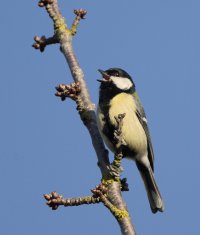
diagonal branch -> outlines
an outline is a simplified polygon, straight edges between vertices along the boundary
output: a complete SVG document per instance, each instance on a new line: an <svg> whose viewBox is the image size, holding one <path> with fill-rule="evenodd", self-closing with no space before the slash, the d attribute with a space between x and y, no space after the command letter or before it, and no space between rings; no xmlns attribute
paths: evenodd
<svg viewBox="0 0 200 235"><path fill-rule="evenodd" d="M54 34L52 38L54 42L59 42L61 50L67 62L72 75L74 81L80 88L79 92L75 96L76 101L78 105L78 110L82 121L87 128L91 137L92 142L97 155L98 160L98 164L100 168L102 175L103 180L102 181L103 185L106 185L107 191L106 195L101 191L101 187L96 189L93 193L95 198L100 198L104 205L109 208L117 220L121 228L122 234L127 235L135 235L136 233L133 226L124 201L121 195L121 184L119 180L114 178L111 173L109 160L108 156L108 152L105 148L104 144L99 132L97 125L95 111L95 105L91 101L84 77L84 74L80 66L73 50L72 43L73 36L75 35L79 21L84 18L86 12L82 9L75 11L76 17L72 25L71 29L69 29L66 23L59 10L58 4L57 0L40 0L39 5L41 7L45 7L45 8L53 22L54 26ZM54 193L45 197L48 201L50 200L49 204L55 206L51 203L54 203L56 199L58 203L64 204L63 198ZM58 94L62 99L61 93L63 92L64 86L58 87L57 92L62 92ZM44 37L42 42L38 43L43 45L38 46L41 52L44 48ZM70 92L65 94L70 98ZM38 37L36 41L40 41ZM53 208L56 209L56 206ZM74 89L68 88L72 90Z"/></svg>
<svg viewBox="0 0 200 235"><path fill-rule="evenodd" d="M98 159L98 164L101 170L102 176L109 179L109 173L108 169L109 163L108 153L101 138L97 125L95 111L95 105L91 101L84 78L84 74L80 66L73 50L72 43L73 36L79 21L85 17L86 11L81 9L75 11L76 17L75 21L72 25L72 30L68 28L67 24L65 24L65 21L60 12L58 6L57 0L41 0L39 3L40 5L45 7L50 17L53 21L54 25L54 37L60 44L61 50L68 64L73 78L75 82L80 84L81 90L79 95L82 103L82 112L79 111L80 117L84 124L87 128L90 134L94 148L96 152Z"/></svg>

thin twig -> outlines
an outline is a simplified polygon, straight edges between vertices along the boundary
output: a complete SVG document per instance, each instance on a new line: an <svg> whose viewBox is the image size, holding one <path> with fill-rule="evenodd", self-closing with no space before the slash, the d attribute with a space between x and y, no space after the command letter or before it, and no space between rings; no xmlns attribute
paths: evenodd
<svg viewBox="0 0 200 235"><path fill-rule="evenodd" d="M66 207L73 206L77 206L87 204L95 204L101 202L100 198L98 197L91 196L87 196L75 198L63 198L63 196L54 191L49 194L45 194L44 197L47 201L47 205L54 210L58 209L58 207L62 205Z"/></svg>

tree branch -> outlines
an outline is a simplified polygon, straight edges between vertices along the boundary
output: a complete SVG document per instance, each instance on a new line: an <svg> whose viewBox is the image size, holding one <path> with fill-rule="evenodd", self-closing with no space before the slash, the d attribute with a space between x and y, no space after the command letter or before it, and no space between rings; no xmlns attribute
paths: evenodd
<svg viewBox="0 0 200 235"><path fill-rule="evenodd" d="M51 208L53 209L51 210L55 210L61 205L62 205L66 207L71 206L77 206L87 204L95 204L101 202L99 197L89 196L80 197L76 198L63 198L63 196L54 191L49 194L45 194L44 197L47 201L47 205Z"/></svg>
<svg viewBox="0 0 200 235"><path fill-rule="evenodd" d="M125 204L121 195L121 188L125 188L127 191L127 184L124 180L125 186L121 185L120 177L120 166L122 155L117 152L115 156L121 157L118 159L119 167L114 162L111 166L108 157L108 152L105 148L104 144L99 132L97 125L95 111L95 106L91 101L84 78L84 74L73 51L72 42L73 37L77 31L77 27L81 19L85 17L86 12L82 9L74 11L76 17L72 25L71 29L69 29L59 10L58 4L57 0L41 0L38 5L45 8L54 24L54 35L48 39L44 37L36 37L34 47L41 50L39 51L44 51L45 46L59 42L61 50L67 62L75 83L70 85L63 85L58 86L56 95L60 97L63 101L67 97L69 97L76 101L81 120L87 128L91 137L92 143L97 154L98 162L102 175L102 186L97 187L92 191L94 195L89 197L89 202L103 202L106 207L110 210L117 220L124 235L135 235L136 233L131 222L131 220ZM68 199L64 200L62 196L54 192L50 194L45 195L48 205L55 209L60 205L74 205L81 202L80 198L73 201ZM115 166L115 171L117 171L117 178L113 176L113 172L112 167ZM88 202L88 197L81 198L83 202ZM106 187L106 192L102 189Z"/></svg>

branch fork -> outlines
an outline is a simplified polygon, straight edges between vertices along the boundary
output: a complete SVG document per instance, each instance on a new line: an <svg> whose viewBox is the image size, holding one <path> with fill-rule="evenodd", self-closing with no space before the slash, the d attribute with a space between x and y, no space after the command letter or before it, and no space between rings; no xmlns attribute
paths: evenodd
<svg viewBox="0 0 200 235"><path fill-rule="evenodd" d="M66 207L71 206L78 206L86 204L96 204L102 202L111 212L116 218L118 220L119 220L128 216L128 214L127 210L123 210L119 209L110 202L107 195L108 191L108 186L102 183L98 185L93 189L90 191L94 194L92 196L88 196L76 198L65 198L60 194L54 191L49 194L44 194L44 197L47 201L47 205L54 210L58 209L59 206L62 205Z"/></svg>
<svg viewBox="0 0 200 235"><path fill-rule="evenodd" d="M47 201L47 205L55 211L60 205L67 206L77 206L85 204L94 204L102 202L111 212L115 216L117 220L127 217L129 215L127 210L117 208L109 199L108 194L110 185L115 181L121 185L121 191L127 191L129 190L126 178L120 180L121 166L121 161L123 156L121 151L122 143L124 143L121 130L123 125L123 119L125 116L125 114L120 114L115 117L117 125L115 133L116 143L116 147L117 151L115 155L113 163L110 166L110 171L113 179L106 180L102 180L102 183L98 185L90 191L94 194L90 196L75 198L65 198L61 195L56 192L53 192L49 194L45 194L44 197ZM62 84L56 87L57 91L56 95L61 97L62 101L67 97L71 97L74 101L78 99L78 95L80 91L80 88L79 84L73 83L69 85Z"/></svg>
<svg viewBox="0 0 200 235"><path fill-rule="evenodd" d="M64 19L61 15L58 9L58 5L55 5L56 0L42 0L37 4L41 7L45 7L51 18L53 19L54 23L54 35L51 37L47 38L44 36L40 36L42 37L36 36L34 37L34 41L35 41L32 46L36 49L39 49L41 53L42 52L44 51L46 46L49 45L59 43L61 35L63 32L68 34L68 36L74 36L77 32L77 28L81 19L85 19L85 17L87 13L87 11L83 9L76 9L75 8L74 13L76 16L74 20L70 29L67 26Z"/></svg>

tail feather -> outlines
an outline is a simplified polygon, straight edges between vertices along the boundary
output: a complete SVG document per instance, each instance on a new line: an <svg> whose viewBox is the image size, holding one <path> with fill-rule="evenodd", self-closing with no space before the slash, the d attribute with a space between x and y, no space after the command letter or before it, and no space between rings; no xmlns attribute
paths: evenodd
<svg viewBox="0 0 200 235"><path fill-rule="evenodd" d="M147 192L147 194L152 212L155 213L158 211L163 212L164 210L164 204L162 198L155 180L153 172L150 166L148 168L141 163L140 162L136 162L136 164L139 170L141 175L144 182L145 188Z"/></svg>

